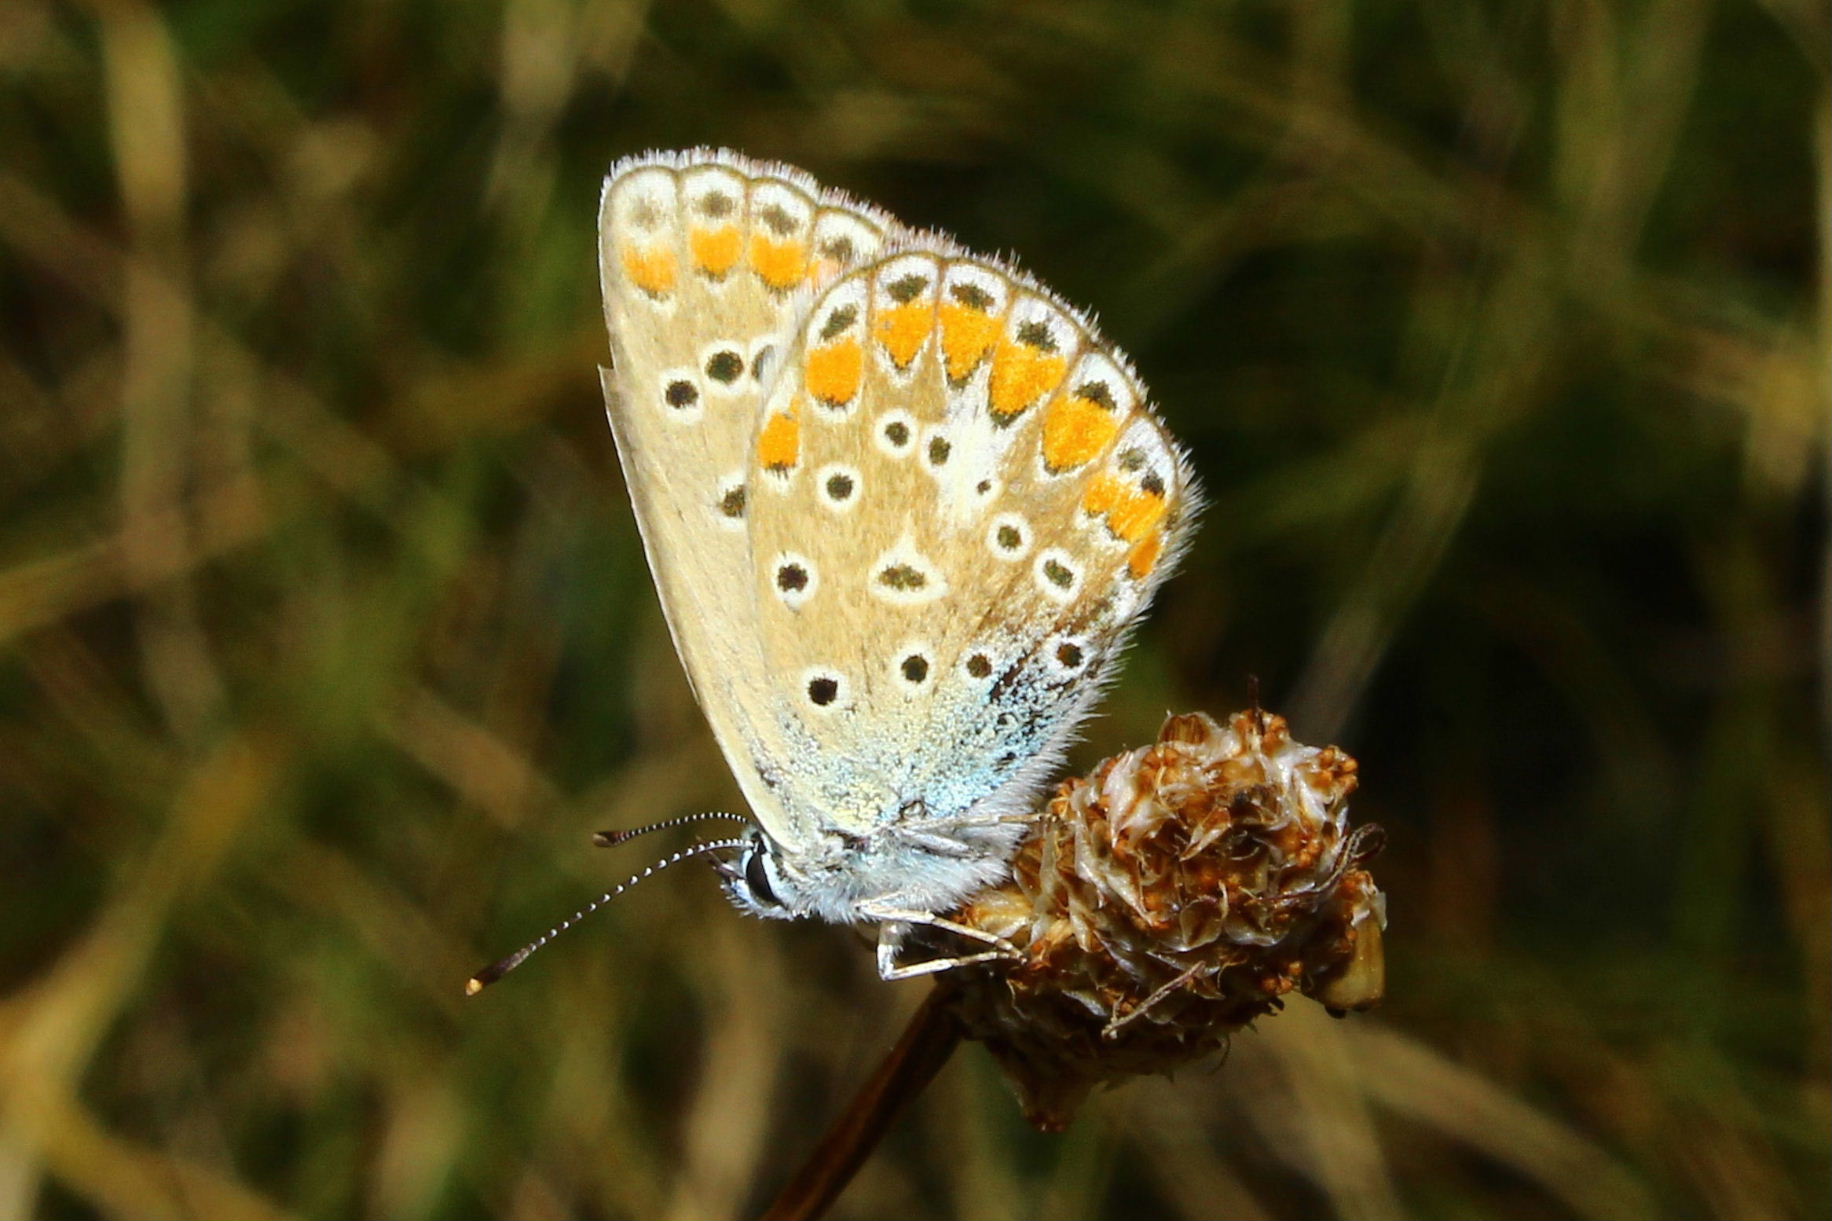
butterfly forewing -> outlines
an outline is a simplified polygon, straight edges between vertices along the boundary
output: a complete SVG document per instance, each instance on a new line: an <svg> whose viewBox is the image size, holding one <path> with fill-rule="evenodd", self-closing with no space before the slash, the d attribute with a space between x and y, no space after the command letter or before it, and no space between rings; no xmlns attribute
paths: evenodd
<svg viewBox="0 0 1832 1221"><path fill-rule="evenodd" d="M697 697L758 817L772 830L773 801L759 782L743 709L763 663L748 575L752 569L748 526L754 492L747 479L763 394L781 364L797 315L820 285L874 254L896 222L820 188L797 171L703 150L685 154L651 154L622 163L607 177L600 213L600 269L613 362L603 375L608 411L628 487L667 621Z"/></svg>

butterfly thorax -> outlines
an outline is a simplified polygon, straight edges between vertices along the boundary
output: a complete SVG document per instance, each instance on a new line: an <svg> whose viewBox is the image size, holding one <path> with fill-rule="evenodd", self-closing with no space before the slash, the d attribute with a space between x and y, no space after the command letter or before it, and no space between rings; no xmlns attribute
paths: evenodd
<svg viewBox="0 0 1832 1221"><path fill-rule="evenodd" d="M950 909L970 895L1005 878L1008 851L1019 832L1017 825L994 825L945 834L890 827L869 836L827 834L816 843L789 853L760 829L752 832L735 865L722 869L727 896L741 911L766 918L791 919L813 917L836 923L859 923L879 918L873 912L888 907L937 912Z"/></svg>

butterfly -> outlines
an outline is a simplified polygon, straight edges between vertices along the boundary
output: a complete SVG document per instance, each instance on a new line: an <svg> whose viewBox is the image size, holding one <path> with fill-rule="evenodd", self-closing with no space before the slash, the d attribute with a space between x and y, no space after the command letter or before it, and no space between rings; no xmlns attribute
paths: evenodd
<svg viewBox="0 0 1832 1221"><path fill-rule="evenodd" d="M1037 795L1099 691L1132 627L1186 546L1199 497L1188 461L1155 415L1126 360L1083 315L1005 260L972 253L942 234L918 231L793 169L720 150L644 153L616 164L605 181L600 212L600 273L612 360L601 374L611 429L662 608L689 682L756 821L720 869L731 901L757 916L878 924L880 971L890 979L1002 955L998 950L911 965L896 961L898 940L913 925L936 925L987 942L943 913L1004 874Z"/></svg>

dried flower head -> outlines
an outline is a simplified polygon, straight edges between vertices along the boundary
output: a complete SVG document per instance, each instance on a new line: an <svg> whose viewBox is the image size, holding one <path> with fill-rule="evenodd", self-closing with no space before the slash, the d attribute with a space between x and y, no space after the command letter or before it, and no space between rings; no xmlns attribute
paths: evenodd
<svg viewBox="0 0 1832 1221"><path fill-rule="evenodd" d="M950 918L1005 940L1020 953L1014 961L950 973L953 1007L969 1036L985 1042L1015 1082L1031 1120L1041 1128L1060 1128L1095 1085L1129 1075L1167 1072L1223 1047L1231 1031L1281 1006L1284 994L1299 990L1338 1012L1375 1004L1383 992L1384 898L1362 865L1381 847L1379 827L1347 828L1346 799L1356 786L1356 761L1333 747L1313 748L1293 742L1283 719L1254 710L1234 715L1224 727L1202 713L1170 717L1157 743L1106 759L1088 778L1065 781L1018 851L1010 881L974 897Z"/></svg>

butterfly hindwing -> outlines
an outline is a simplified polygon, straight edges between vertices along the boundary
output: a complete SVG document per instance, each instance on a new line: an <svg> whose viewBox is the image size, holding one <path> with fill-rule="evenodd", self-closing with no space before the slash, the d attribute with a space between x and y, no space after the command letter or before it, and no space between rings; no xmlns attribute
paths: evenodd
<svg viewBox="0 0 1832 1221"><path fill-rule="evenodd" d="M603 376L607 407L624 474L667 621L694 691L757 815L769 830L775 808L746 747L744 700L763 663L747 575L751 571L747 474L763 395L784 357L785 338L815 289L870 256L897 226L889 217L820 188L800 172L703 149L685 154L649 154L618 164L607 178L600 213L600 271L613 360Z"/></svg>
<svg viewBox="0 0 1832 1221"><path fill-rule="evenodd" d="M1100 677L1182 546L1195 502L1190 474L1121 356L1081 316L1003 264L925 240L848 273L824 291L800 321L784 368L767 395L749 470L757 626L765 644L776 749L796 764L777 781L785 807L810 810L849 833L866 836L890 823L984 846L1008 843L1017 829L998 821L1025 808L1100 686Z"/></svg>

